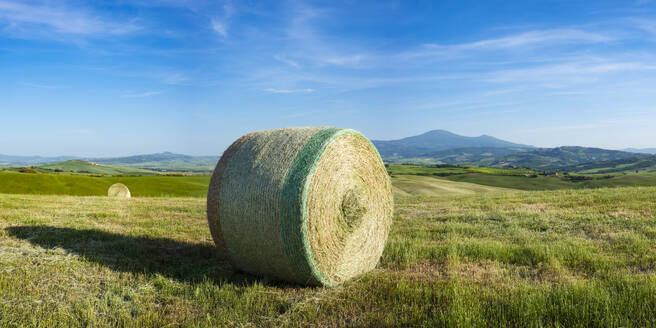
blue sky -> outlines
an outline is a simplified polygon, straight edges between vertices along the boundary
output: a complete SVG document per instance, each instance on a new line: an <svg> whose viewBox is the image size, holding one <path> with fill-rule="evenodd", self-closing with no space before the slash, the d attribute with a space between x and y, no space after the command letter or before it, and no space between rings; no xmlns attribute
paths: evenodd
<svg viewBox="0 0 656 328"><path fill-rule="evenodd" d="M199 155L219 154L235 139L248 131L289 126L327 125L354 128L373 139L395 139L439 128L470 136L486 134L513 141L540 146L578 145L611 148L656 147L656 1L426 1L191 1L180 0L68 1L0 1L0 153L15 155L46 155L114 156L165 151Z"/></svg>

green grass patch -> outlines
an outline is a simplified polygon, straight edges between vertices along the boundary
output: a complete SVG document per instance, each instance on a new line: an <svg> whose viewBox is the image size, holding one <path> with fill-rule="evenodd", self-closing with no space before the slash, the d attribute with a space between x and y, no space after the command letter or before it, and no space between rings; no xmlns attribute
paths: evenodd
<svg viewBox="0 0 656 328"><path fill-rule="evenodd" d="M186 197L202 197L206 196L210 178L208 175L188 176L109 176L99 177L84 175L36 173L23 173L7 171L0 171L0 193L23 194L58 195L93 196L107 195L107 190L112 184L120 182L126 185L134 197L156 197L163 196Z"/></svg>

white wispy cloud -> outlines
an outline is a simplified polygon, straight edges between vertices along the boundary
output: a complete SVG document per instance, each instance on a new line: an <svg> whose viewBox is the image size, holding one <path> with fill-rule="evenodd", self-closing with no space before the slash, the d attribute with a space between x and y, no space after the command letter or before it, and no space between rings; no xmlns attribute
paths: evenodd
<svg viewBox="0 0 656 328"><path fill-rule="evenodd" d="M50 89L56 89L60 87L53 85L40 84L36 83L24 82L22 84L26 86L35 87L33 88Z"/></svg>
<svg viewBox="0 0 656 328"><path fill-rule="evenodd" d="M211 23L212 27L213 30L225 38L226 36L227 38L228 34L227 25L223 22L217 19L212 19Z"/></svg>
<svg viewBox="0 0 656 328"><path fill-rule="evenodd" d="M649 34L656 40L656 20L638 19L631 19L630 22L632 23L638 28Z"/></svg>
<svg viewBox="0 0 656 328"><path fill-rule="evenodd" d="M342 55L334 54L336 55L319 56L315 57L317 61L323 64L328 64L338 66L353 66L361 63L367 59L368 55L360 53L356 54L352 54Z"/></svg>
<svg viewBox="0 0 656 328"><path fill-rule="evenodd" d="M228 21L235 12L235 8L232 5L230 1L226 1L223 6L223 11L221 17L215 17L211 19L211 26L213 30L224 38L228 38Z"/></svg>
<svg viewBox="0 0 656 328"><path fill-rule="evenodd" d="M313 89L308 88L304 89L283 89L271 88L267 88L265 91L272 93L278 94L282 94L301 93L310 93L316 91Z"/></svg>
<svg viewBox="0 0 656 328"><path fill-rule="evenodd" d="M487 80L491 82L541 82L550 84L555 87L576 83L597 80L600 75L615 73L640 72L651 71L656 70L656 64L650 64L642 62L624 62L620 61L600 62L596 62L589 60L581 60L576 62L562 63L551 65L538 66L527 68L501 70L490 73L490 77Z"/></svg>
<svg viewBox="0 0 656 328"><path fill-rule="evenodd" d="M334 18L332 9L321 8L295 2L288 11L289 16L287 20L289 24L285 27L285 37L288 42L288 50L285 59L304 64L304 66L333 66L349 68L358 68L369 65L370 61L376 59L369 52L345 38L335 39L320 30L317 26L321 21Z"/></svg>
<svg viewBox="0 0 656 328"><path fill-rule="evenodd" d="M298 62L279 55L275 55L274 58L275 59L278 61L288 65L296 68L300 68L301 66Z"/></svg>
<svg viewBox="0 0 656 328"><path fill-rule="evenodd" d="M461 44L455 46L456 48L467 49L496 49L513 48L534 45L541 45L559 43L597 43L610 41L612 38L608 36L576 29L568 29L554 29L530 31L504 37L482 40L474 42Z"/></svg>
<svg viewBox="0 0 656 328"><path fill-rule="evenodd" d="M62 34L87 36L94 35L117 35L133 33L140 29L135 20L125 21L117 21L106 18L100 17L77 7L70 7L61 2L54 2L29 3L18 1L0 0L0 23L4 22L8 30L22 34L38 35L45 35L44 26L51 32Z"/></svg>
<svg viewBox="0 0 656 328"><path fill-rule="evenodd" d="M189 79L184 73L176 72L171 73L157 74L156 75L157 77L162 83L172 85L181 85L186 83L190 80Z"/></svg>
<svg viewBox="0 0 656 328"><path fill-rule="evenodd" d="M590 44L608 42L614 40L612 36L589 32L583 30L571 28L563 28L559 29L535 30L505 36L496 38L485 39L472 42L446 45L442 44L432 43L423 44L419 48L397 54L391 57L402 60L415 60L422 57L432 57L441 56L446 58L450 58L454 56L461 56L463 53L475 51L482 52L486 51L513 50L530 47L538 47L557 46L567 44L578 44L583 43Z"/></svg>
<svg viewBox="0 0 656 328"><path fill-rule="evenodd" d="M164 92L162 91L147 91L149 92L138 93L134 93L122 95L121 98L139 98L148 97L156 95L161 94Z"/></svg>

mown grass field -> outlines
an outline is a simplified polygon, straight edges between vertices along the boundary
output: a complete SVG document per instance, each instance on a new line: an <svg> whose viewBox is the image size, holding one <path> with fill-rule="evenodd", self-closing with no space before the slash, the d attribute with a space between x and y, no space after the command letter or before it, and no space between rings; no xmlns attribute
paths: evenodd
<svg viewBox="0 0 656 328"><path fill-rule="evenodd" d="M392 177L394 197L416 195L436 196L451 195L461 195L488 192L509 191L512 189L507 189L471 183L455 182L444 179L441 179L429 176L411 175L399 175Z"/></svg>
<svg viewBox="0 0 656 328"><path fill-rule="evenodd" d="M503 176L487 174L474 173L470 174L456 175L444 177L444 179L459 182L467 182L498 187L525 190L547 190L570 189L603 188L641 186L656 186L656 174L647 173L641 174L626 174L595 176L589 176L591 180L575 181L570 181L565 177L551 177L539 176L535 178L520 176Z"/></svg>
<svg viewBox="0 0 656 328"><path fill-rule="evenodd" d="M254 327L343 326L486 326L637 327L656 326L656 187L625 188L528 192L491 192L454 196L397 196L394 224L380 264L375 271L335 288L307 288L237 273L215 253L205 218L205 198L139 198L116 200L100 197L21 195L0 195L0 327L42 326L145 327L182 326L250 326Z"/></svg>

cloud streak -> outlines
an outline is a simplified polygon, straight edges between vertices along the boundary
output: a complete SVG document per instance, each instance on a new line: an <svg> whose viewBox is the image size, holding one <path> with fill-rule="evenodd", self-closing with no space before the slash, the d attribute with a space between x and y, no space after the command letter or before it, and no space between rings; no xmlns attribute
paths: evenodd
<svg viewBox="0 0 656 328"><path fill-rule="evenodd" d="M121 22L103 18L80 9L65 6L60 4L52 6L51 2L44 2L40 4L29 4L22 2L0 0L0 22L4 22L8 30L23 34L43 34L43 27L47 27L52 33L84 36L103 35L123 35L133 33L141 29L134 20Z"/></svg>
<svg viewBox="0 0 656 328"><path fill-rule="evenodd" d="M58 86L41 84L25 82L24 81L23 85L36 88L45 89L55 89L59 88Z"/></svg>
<svg viewBox="0 0 656 328"><path fill-rule="evenodd" d="M121 98L141 98L148 97L161 94L164 92L162 91L150 91L141 93L126 94L121 96Z"/></svg>
<svg viewBox="0 0 656 328"><path fill-rule="evenodd" d="M651 71L656 70L656 64L649 64L642 62L607 61L597 62L587 60L579 60L581 61L562 63L551 65L538 66L522 69L511 69L492 72L487 80L491 82L541 82L559 85L568 85L573 83L597 80L601 75L610 74Z"/></svg>
<svg viewBox="0 0 656 328"><path fill-rule="evenodd" d="M417 49L400 53L393 56L396 59L405 61L412 60L416 60L423 57L434 57L452 58L456 56L461 56L465 53L477 52L502 51L515 51L528 48L551 47L555 47L570 44L592 44L609 42L615 39L604 34L593 33L578 29L568 28L561 28L559 29L536 30L495 38L485 39L473 42L447 45L432 43L428 43L423 45Z"/></svg>
<svg viewBox="0 0 656 328"><path fill-rule="evenodd" d="M227 25L223 22L217 19L212 19L211 24L214 31L223 37L226 38L228 35Z"/></svg>
<svg viewBox="0 0 656 328"><path fill-rule="evenodd" d="M304 89L282 89L272 88L268 88L264 91L275 94L283 94L302 93L311 93L315 91L316 90L308 88Z"/></svg>
<svg viewBox="0 0 656 328"><path fill-rule="evenodd" d="M221 18L216 17L211 19L211 26L213 30L224 38L228 38L228 21L231 17L234 14L235 10L231 3L228 1L223 4L223 13Z"/></svg>

